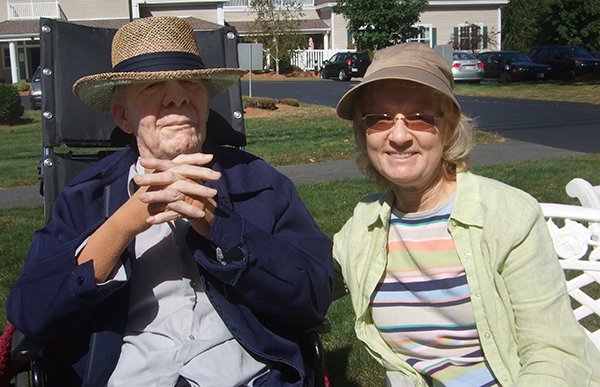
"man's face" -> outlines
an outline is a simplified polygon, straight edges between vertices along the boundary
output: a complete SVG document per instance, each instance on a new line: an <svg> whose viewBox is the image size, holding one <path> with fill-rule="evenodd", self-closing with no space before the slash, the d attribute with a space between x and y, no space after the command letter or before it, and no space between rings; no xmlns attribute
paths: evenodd
<svg viewBox="0 0 600 387"><path fill-rule="evenodd" d="M201 80L191 79L189 80L173 80L132 84L124 87L119 91L112 105L111 111L116 122L123 131L135 134L140 155L145 158L172 159L178 155L183 154L200 152L206 136L206 122L208 118L208 93Z"/></svg>

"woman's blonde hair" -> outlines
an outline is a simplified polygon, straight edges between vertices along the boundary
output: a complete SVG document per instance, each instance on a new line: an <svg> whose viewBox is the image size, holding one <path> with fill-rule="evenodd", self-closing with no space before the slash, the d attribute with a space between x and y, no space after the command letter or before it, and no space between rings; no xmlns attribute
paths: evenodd
<svg viewBox="0 0 600 387"><path fill-rule="evenodd" d="M467 171L469 166L469 156L473 146L473 127L472 120L460 112L457 106L448 98L432 89L430 89L439 95L440 104L439 108L443 115L438 126L442 134L442 139L444 143L444 149L442 157L443 175L447 180L455 180L458 172ZM387 187L391 184L386 178L382 176L372 164L367 152L366 139L366 127L362 118L364 112L365 102L364 98L371 85L367 85L355 98L353 113L353 134L355 142L356 163L359 170L376 181L380 187Z"/></svg>

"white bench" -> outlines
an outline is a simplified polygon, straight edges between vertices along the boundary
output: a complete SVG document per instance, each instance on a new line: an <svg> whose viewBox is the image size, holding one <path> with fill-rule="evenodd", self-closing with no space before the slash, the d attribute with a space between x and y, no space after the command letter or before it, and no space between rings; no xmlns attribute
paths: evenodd
<svg viewBox="0 0 600 387"><path fill-rule="evenodd" d="M593 191L585 191L581 182L571 183L571 189L567 188L569 196L578 198L582 203L593 204L595 199L599 206L595 207L549 203L540 203L543 210L559 261L567 276L567 290L572 299L573 311L578 321L584 325L586 333L600 350L600 196ZM590 324L588 320L582 321L591 316L596 320Z"/></svg>

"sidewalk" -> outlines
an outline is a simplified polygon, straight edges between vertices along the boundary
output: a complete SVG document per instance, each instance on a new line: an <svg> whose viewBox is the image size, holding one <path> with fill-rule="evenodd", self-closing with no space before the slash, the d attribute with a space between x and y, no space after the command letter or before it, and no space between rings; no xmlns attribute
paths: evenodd
<svg viewBox="0 0 600 387"><path fill-rule="evenodd" d="M506 142L482 145L474 149L471 156L471 166L483 166L510 163L540 159L554 159L583 154L583 153L508 139ZM315 164L281 166L276 168L286 175L296 184L313 183L358 178L364 177L357 169L353 160L342 160L338 161L314 163ZM22 206L43 206L43 199L40 195L38 186L24 187L0 189L0 208L8 208Z"/></svg>

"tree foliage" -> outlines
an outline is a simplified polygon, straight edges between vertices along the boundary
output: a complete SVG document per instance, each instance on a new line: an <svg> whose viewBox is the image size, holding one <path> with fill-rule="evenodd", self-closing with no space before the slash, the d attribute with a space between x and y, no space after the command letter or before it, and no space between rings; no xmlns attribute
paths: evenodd
<svg viewBox="0 0 600 387"><path fill-rule="evenodd" d="M503 8L503 46L508 49L527 51L533 46L541 44L556 44L579 45L595 51L600 49L600 1L596 0L513 0Z"/></svg>
<svg viewBox="0 0 600 387"><path fill-rule="evenodd" d="M256 13L256 17L251 27L252 35L252 39L257 42L262 43L269 56L275 61L276 71L279 75L280 67L280 61L285 60L289 60L289 51L297 48L302 44L303 40L298 30L303 14L301 0L249 0L249 7Z"/></svg>
<svg viewBox="0 0 600 387"><path fill-rule="evenodd" d="M413 26L420 20L420 15L428 5L428 0L339 0L334 8L335 12L342 13L348 24L348 29L352 34L355 40L357 48L363 50L374 50L402 42L418 35L419 29Z"/></svg>

